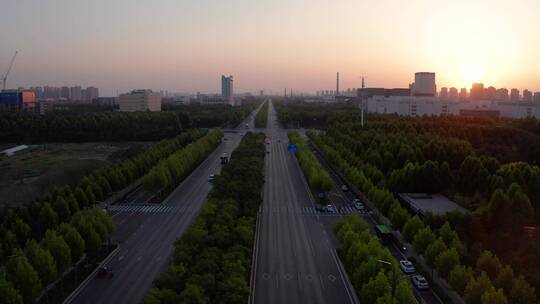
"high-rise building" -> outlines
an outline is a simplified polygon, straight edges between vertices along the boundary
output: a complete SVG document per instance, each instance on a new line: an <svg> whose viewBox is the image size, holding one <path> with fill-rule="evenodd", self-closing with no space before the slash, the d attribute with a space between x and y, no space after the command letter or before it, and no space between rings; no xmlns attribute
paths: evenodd
<svg viewBox="0 0 540 304"><path fill-rule="evenodd" d="M455 101L459 99L459 96L457 88L453 87L452 86L449 90L448 97L449 95L449 99Z"/></svg>
<svg viewBox="0 0 540 304"><path fill-rule="evenodd" d="M66 86L62 86L64 87L61 87L61 98L63 98L67 100L69 100L71 95L70 94L70 88Z"/></svg>
<svg viewBox="0 0 540 304"><path fill-rule="evenodd" d="M491 86L487 87L489 88L484 89L484 94L483 99L488 100L495 100L495 96L497 89L495 87Z"/></svg>
<svg viewBox="0 0 540 304"><path fill-rule="evenodd" d="M73 86L75 87L71 87L70 90L71 100L74 101L81 101L82 99L82 88L79 86Z"/></svg>
<svg viewBox="0 0 540 304"><path fill-rule="evenodd" d="M413 85L413 96L436 96L436 92L435 73L429 72L416 72L415 75L415 81Z"/></svg>
<svg viewBox="0 0 540 304"><path fill-rule="evenodd" d="M159 93L155 93L150 90L134 90L129 93L121 94L118 99L120 111L126 112L149 111L161 111L161 96Z"/></svg>
<svg viewBox="0 0 540 304"><path fill-rule="evenodd" d="M535 92L534 94L533 101L536 103L540 103L540 92Z"/></svg>
<svg viewBox="0 0 540 304"><path fill-rule="evenodd" d="M520 99L520 94L518 89L514 88L512 89L511 90L510 97L510 101L515 102L519 101Z"/></svg>
<svg viewBox="0 0 540 304"><path fill-rule="evenodd" d="M442 98L446 99L447 97L448 99L448 88L446 87L442 87L440 93L439 97Z"/></svg>
<svg viewBox="0 0 540 304"><path fill-rule="evenodd" d="M532 92L526 89L523 92L523 102L532 102L533 100L533 96Z"/></svg>
<svg viewBox="0 0 540 304"><path fill-rule="evenodd" d="M460 89L459 98L461 100L466 100L467 98L467 90L466 88L462 88Z"/></svg>
<svg viewBox="0 0 540 304"><path fill-rule="evenodd" d="M495 100L500 101L508 101L509 98L508 91L506 88L500 88L499 90L498 88L495 94Z"/></svg>
<svg viewBox="0 0 540 304"><path fill-rule="evenodd" d="M99 89L91 86L86 88L86 100L91 102L99 98Z"/></svg>
<svg viewBox="0 0 540 304"><path fill-rule="evenodd" d="M222 75L221 82L222 97L227 100L227 101L230 105L234 105L234 100L233 93L234 95L233 86L233 76L225 77L227 76Z"/></svg>
<svg viewBox="0 0 540 304"><path fill-rule="evenodd" d="M483 99L484 91L484 85L481 83L473 83L472 87L470 91L470 99L473 100L481 100Z"/></svg>

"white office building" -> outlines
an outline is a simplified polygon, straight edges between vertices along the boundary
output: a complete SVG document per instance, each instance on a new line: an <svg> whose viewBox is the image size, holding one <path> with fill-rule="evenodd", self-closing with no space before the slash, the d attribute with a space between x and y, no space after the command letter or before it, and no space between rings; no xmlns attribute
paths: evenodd
<svg viewBox="0 0 540 304"><path fill-rule="evenodd" d="M118 99L120 111L125 112L150 111L161 111L161 95L150 90L134 90L129 93L121 94Z"/></svg>

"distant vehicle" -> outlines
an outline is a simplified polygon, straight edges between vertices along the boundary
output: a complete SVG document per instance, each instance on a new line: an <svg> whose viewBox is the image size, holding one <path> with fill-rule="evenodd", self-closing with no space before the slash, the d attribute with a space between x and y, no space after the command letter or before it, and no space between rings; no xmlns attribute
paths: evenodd
<svg viewBox="0 0 540 304"><path fill-rule="evenodd" d="M111 267L104 266L100 268L99 269L97 274L98 278L111 278L115 275L114 274Z"/></svg>
<svg viewBox="0 0 540 304"><path fill-rule="evenodd" d="M399 263L402 271L407 274L411 274L416 272L414 265L409 261L407 260L401 260Z"/></svg>
<svg viewBox="0 0 540 304"><path fill-rule="evenodd" d="M424 277L420 275L415 275L411 277L411 280L413 284L417 289L421 290L425 290L429 289L429 284L425 278L426 277Z"/></svg>
<svg viewBox="0 0 540 304"><path fill-rule="evenodd" d="M354 208L358 211L364 211L365 209L365 207L363 203L359 201L358 201L353 204Z"/></svg>
<svg viewBox="0 0 540 304"><path fill-rule="evenodd" d="M280 139L278 137L278 143L280 143Z"/></svg>
<svg viewBox="0 0 540 304"><path fill-rule="evenodd" d="M245 127L245 129L249 129L249 126L246 122Z"/></svg>
<svg viewBox="0 0 540 304"><path fill-rule="evenodd" d="M208 180L209 182L213 182L215 178L215 174L210 174Z"/></svg>
<svg viewBox="0 0 540 304"><path fill-rule="evenodd" d="M348 185L342 185L341 188L342 192L343 190L344 192L349 190L347 186Z"/></svg>
<svg viewBox="0 0 540 304"><path fill-rule="evenodd" d="M393 238L392 239L392 234L390 228L386 225L378 225L374 228L376 228L376 232L377 236L382 243L384 243L391 242Z"/></svg>
<svg viewBox="0 0 540 304"><path fill-rule="evenodd" d="M329 213L336 213L335 207L331 204L328 204L325 209L327 209L325 210Z"/></svg>
<svg viewBox="0 0 540 304"><path fill-rule="evenodd" d="M325 211L325 207L324 207L321 205L317 204L315 207L316 211L319 212L323 212Z"/></svg>
<svg viewBox="0 0 540 304"><path fill-rule="evenodd" d="M220 158L221 164L227 164L229 159L228 160L228 155L225 151L221 156Z"/></svg>

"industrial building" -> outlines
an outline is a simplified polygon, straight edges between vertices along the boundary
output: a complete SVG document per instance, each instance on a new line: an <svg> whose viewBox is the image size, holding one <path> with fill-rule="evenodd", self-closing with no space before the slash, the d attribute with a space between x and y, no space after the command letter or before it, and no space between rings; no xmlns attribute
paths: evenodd
<svg viewBox="0 0 540 304"><path fill-rule="evenodd" d="M403 205L404 205L416 214L425 215L429 212L435 215L444 215L449 212L454 212L467 213L468 211L454 202L449 200L448 198L442 195L438 194L414 193L399 193L398 196Z"/></svg>
<svg viewBox="0 0 540 304"><path fill-rule="evenodd" d="M9 90L3 90L0 94L0 111L20 112L21 111L29 112L33 113L35 111L35 107L36 101L34 92L29 91Z"/></svg>
<svg viewBox="0 0 540 304"><path fill-rule="evenodd" d="M469 95L464 87L458 96L456 88L452 88L448 91L443 89L438 98L436 93L435 74L423 72L415 74L415 82L410 85L411 90L405 89L367 88L358 90L358 96L365 100L366 112L377 113L396 114L402 116L449 115L516 118L533 117L540 118L540 93L533 94L527 90L524 91L524 98L520 99L519 90L511 89L510 99L506 89L497 89L493 87L484 88L482 83L474 83Z"/></svg>
<svg viewBox="0 0 540 304"><path fill-rule="evenodd" d="M416 72L415 75L415 82L410 86L412 91L412 96L436 96L436 91L437 93L435 78L435 73L429 72Z"/></svg>
<svg viewBox="0 0 540 304"><path fill-rule="evenodd" d="M129 93L121 94L118 99L119 109L123 112L152 111L161 111L161 95L150 90L134 90Z"/></svg>

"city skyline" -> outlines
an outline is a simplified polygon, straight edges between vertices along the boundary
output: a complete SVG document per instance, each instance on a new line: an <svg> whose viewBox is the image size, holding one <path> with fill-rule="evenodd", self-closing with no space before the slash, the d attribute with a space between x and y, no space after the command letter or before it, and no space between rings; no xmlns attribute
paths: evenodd
<svg viewBox="0 0 540 304"><path fill-rule="evenodd" d="M20 52L8 80L8 87L90 84L100 88L104 97L136 88L146 88L176 92L220 92L219 83L215 80L222 74L235 75L237 92L258 92L261 88L268 92L278 92L291 87L296 91L310 92L333 87L336 71L340 72L341 88L360 87L360 75L367 76L368 87L402 87L408 84L410 75L417 71L432 71L437 73L437 87L470 87L474 81L500 87L540 91L540 58L535 54L540 47L540 19L533 14L540 9L540 3L531 0L511 1L411 1L406 8L397 9L392 1L339 2L307 1L273 1L220 3L211 1L192 3L185 1L144 1L134 4L128 1L77 3L69 1L16 2L5 4L0 15L0 32L3 42L0 46L0 73L3 74L14 51Z"/></svg>

